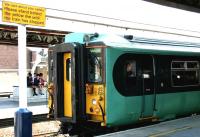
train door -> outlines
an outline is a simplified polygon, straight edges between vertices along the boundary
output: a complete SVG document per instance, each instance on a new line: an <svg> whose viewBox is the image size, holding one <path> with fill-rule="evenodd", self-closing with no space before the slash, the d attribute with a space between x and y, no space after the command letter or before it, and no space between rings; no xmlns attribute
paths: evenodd
<svg viewBox="0 0 200 137"><path fill-rule="evenodd" d="M64 76L63 74L64 78L63 76L64 92L64 116L71 117L72 117L72 99L71 86L72 88L71 83L71 53L64 53L63 58L63 62L64 66L63 64Z"/></svg>
<svg viewBox="0 0 200 137"><path fill-rule="evenodd" d="M154 104L155 95L154 82L154 61L152 56L142 56L141 64L142 78L141 83L142 81L142 109L141 118L145 118L153 116Z"/></svg>
<svg viewBox="0 0 200 137"><path fill-rule="evenodd" d="M75 47L76 45L67 43L69 44L62 44L54 46L49 48L49 52L52 52L52 57L48 57L50 58L49 63L50 64L49 68L49 72L52 73L50 76L49 82L53 82L54 88L55 86L54 101L54 105L55 117L62 120L62 121L69 122L76 122L77 118L76 109L76 97L77 95L75 85L75 74L76 76L75 69Z"/></svg>

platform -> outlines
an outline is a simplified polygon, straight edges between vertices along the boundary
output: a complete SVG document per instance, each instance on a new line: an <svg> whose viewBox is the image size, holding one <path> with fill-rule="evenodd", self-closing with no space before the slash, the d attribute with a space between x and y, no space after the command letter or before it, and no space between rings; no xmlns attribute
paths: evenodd
<svg viewBox="0 0 200 137"><path fill-rule="evenodd" d="M36 92L37 96L33 96L33 89L31 88L27 88L27 101L28 103L33 102L43 102L47 100L48 96L47 87L45 87L41 90L43 91L39 91L39 88L36 88ZM16 86L12 86L14 87L13 95L12 97L13 101L19 101L19 90L18 88L20 87ZM43 93L43 95L39 94L42 93Z"/></svg>
<svg viewBox="0 0 200 137"><path fill-rule="evenodd" d="M13 100L13 97L8 98L6 97L1 97L0 100L0 120L3 119L9 118L13 118L15 113L19 108L19 101L17 100ZM28 111L29 109L32 113L33 111L33 115L43 114L47 114L48 112L47 98L46 95L39 95L41 96L37 95L39 96L33 96L35 97L28 98Z"/></svg>
<svg viewBox="0 0 200 137"><path fill-rule="evenodd" d="M33 115L47 114L48 113L48 109L47 105L42 105L38 106L29 106L27 109L32 112L33 112ZM1 113L0 114L0 119L13 118L14 118L14 116L15 112L20 108L9 108L5 109L0 109Z"/></svg>
<svg viewBox="0 0 200 137"><path fill-rule="evenodd" d="M132 129L127 130L119 132L117 132L100 136L97 137L199 137L200 135L200 115L195 115L190 117L182 118L165 122L161 122L161 123L149 126Z"/></svg>

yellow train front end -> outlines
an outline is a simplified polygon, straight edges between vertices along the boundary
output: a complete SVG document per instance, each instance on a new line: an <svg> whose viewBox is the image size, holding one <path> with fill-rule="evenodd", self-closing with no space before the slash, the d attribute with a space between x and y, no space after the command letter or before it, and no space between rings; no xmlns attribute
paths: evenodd
<svg viewBox="0 0 200 137"><path fill-rule="evenodd" d="M104 46L97 44L88 45L76 43L66 43L53 46L49 48L49 84L49 100L50 116L54 115L55 118L61 121L61 132L66 133L74 134L79 133L83 130L88 127L92 128L97 127L104 127L106 124L105 98L105 90L104 53Z"/></svg>
<svg viewBox="0 0 200 137"><path fill-rule="evenodd" d="M86 84L86 114L88 115L88 119L92 121L97 122L101 121L101 125L104 126L105 124L105 118L106 120L105 113L105 88L103 84Z"/></svg>

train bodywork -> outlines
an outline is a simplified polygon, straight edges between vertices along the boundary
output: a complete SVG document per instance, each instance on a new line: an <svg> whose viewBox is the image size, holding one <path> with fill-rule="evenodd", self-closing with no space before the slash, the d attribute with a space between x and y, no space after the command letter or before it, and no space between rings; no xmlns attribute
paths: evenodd
<svg viewBox="0 0 200 137"><path fill-rule="evenodd" d="M174 118L178 116L193 114L200 111L200 64L199 44L139 38L128 39L121 36L91 34L73 33L66 36L65 44L56 45L49 48L49 82L53 83L54 89L54 111L55 117L59 119L69 130L82 125L96 124L103 127L111 127L132 124L145 120L162 120Z"/></svg>

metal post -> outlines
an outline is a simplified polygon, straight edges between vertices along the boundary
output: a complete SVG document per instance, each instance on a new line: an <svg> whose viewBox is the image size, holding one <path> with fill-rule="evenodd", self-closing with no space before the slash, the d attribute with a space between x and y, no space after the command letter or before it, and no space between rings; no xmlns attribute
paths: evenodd
<svg viewBox="0 0 200 137"><path fill-rule="evenodd" d="M22 108L27 108L27 84L26 80L27 70L27 63L26 46L26 29L25 25L19 25L18 28L18 64L19 68L18 66L19 80L19 107Z"/></svg>
<svg viewBox="0 0 200 137"><path fill-rule="evenodd" d="M18 25L18 60L19 84L19 111L18 109L15 113L14 125L15 137L32 137L32 112L28 111L27 108L27 83L26 78L27 72L26 65L27 67L26 50L26 27L23 25Z"/></svg>

